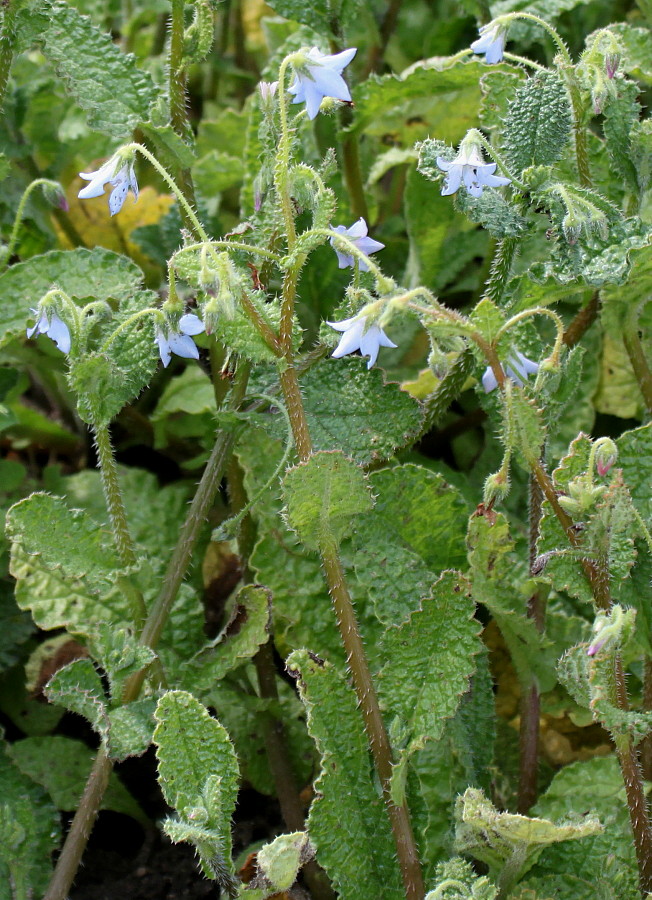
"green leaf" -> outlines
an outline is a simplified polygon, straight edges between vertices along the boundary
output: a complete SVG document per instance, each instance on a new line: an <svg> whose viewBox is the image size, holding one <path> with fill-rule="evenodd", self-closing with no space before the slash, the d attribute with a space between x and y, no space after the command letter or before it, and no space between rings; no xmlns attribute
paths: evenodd
<svg viewBox="0 0 652 900"><path fill-rule="evenodd" d="M382 799L372 782L368 746L355 695L331 664L315 660L307 651L295 651L287 661L288 670L297 676L300 695L306 708L308 729L321 755L322 772L315 784L316 797L311 806L308 822L308 833L317 853L317 857L331 879L342 900L367 900L371 897L381 897L393 900L403 896L388 819ZM354 848L356 852L342 853L342 846Z"/></svg>
<svg viewBox="0 0 652 900"><path fill-rule="evenodd" d="M155 658L154 652L148 647L139 642L133 634L126 629L104 623L100 623L90 642L91 655L97 660L108 677L112 703L120 703L125 683L129 678L149 665Z"/></svg>
<svg viewBox="0 0 652 900"><path fill-rule="evenodd" d="M319 452L312 455L308 460L289 470L284 479L283 487L287 505L287 521L308 549L317 550L336 546L351 532L353 519L361 513L367 512L373 505L365 475L360 467L339 452Z"/></svg>
<svg viewBox="0 0 652 900"><path fill-rule="evenodd" d="M161 789L168 804L180 811L202 805L205 791L212 779L219 778L219 795L222 819L209 823L219 836L223 857L230 866L231 852L231 839L230 824L237 796L238 766L234 749L226 731L191 694L184 691L168 691L158 702L155 715L157 723L153 739L156 744Z"/></svg>
<svg viewBox="0 0 652 900"><path fill-rule="evenodd" d="M234 600L228 621L218 636L191 659L184 668L182 679L190 685L195 692L205 691L224 677L226 673L252 658L260 646L266 642L269 636L272 593L262 586L246 585L239 590Z"/></svg>
<svg viewBox="0 0 652 900"><path fill-rule="evenodd" d="M470 594L470 584L459 572L445 572L433 587L430 596L421 601L421 606L400 627L388 629L383 638L381 657L388 659L379 676L379 691L383 707L406 724L406 745L402 763L418 748L422 748L426 740L439 740L443 733L445 721L454 715L463 694L468 690L470 678L475 668L475 655L482 648L479 639L480 625L474 618L475 603Z"/></svg>
<svg viewBox="0 0 652 900"><path fill-rule="evenodd" d="M503 872L502 887L506 892L531 868L547 845L563 841L576 840L596 834L603 829L597 818L587 818L582 822L555 824L547 819L533 818L498 811L486 798L482 791L469 788L457 803L456 849L460 852L474 856L488 864L491 875L495 878Z"/></svg>
<svg viewBox="0 0 652 900"><path fill-rule="evenodd" d="M0 900L14 900L18 897L41 896L46 890L51 874L51 854L58 848L61 830L58 812L41 787L35 783L18 768L9 756L7 747L4 743L0 748L0 782L2 786L2 797L0 801ZM23 891L22 895L13 891L12 886Z"/></svg>
<svg viewBox="0 0 652 900"><path fill-rule="evenodd" d="M93 298L97 300L125 300L140 288L143 276L138 266L126 257L103 248L86 249L78 248L71 251L51 251L12 266L0 276L0 346L15 335L24 334L31 308L55 285L71 297L83 301Z"/></svg>
<svg viewBox="0 0 652 900"><path fill-rule="evenodd" d="M570 137L571 123L570 104L566 89L558 74L547 71L537 73L519 86L509 107L503 135L503 142L510 168L519 174L525 169L534 165L550 165L560 158Z"/></svg>
<svg viewBox="0 0 652 900"><path fill-rule="evenodd" d="M508 115L508 109L516 89L523 81L525 77L524 69L504 63L499 66L492 66L480 77L480 87L483 95L480 113L480 118L483 128L488 129L496 128L501 130Z"/></svg>
<svg viewBox="0 0 652 900"><path fill-rule="evenodd" d="M303 832L295 832L288 834L283 834L260 849L256 856L256 864L258 872L265 880L269 887L269 893L264 896L289 890L295 882L299 870L305 861L310 858L312 852L307 834ZM243 896L248 896L245 888Z"/></svg>
<svg viewBox="0 0 652 900"><path fill-rule="evenodd" d="M105 733L107 726L107 715L106 700L101 679L92 662L87 659L78 659L57 671L45 687L44 691L49 700L85 718L98 733Z"/></svg>
<svg viewBox="0 0 652 900"><path fill-rule="evenodd" d="M460 140L466 130L475 124L480 100L479 78L485 69L482 64L474 60L461 65L450 65L448 61L435 58L416 65L401 75L371 76L353 89L354 111L353 121L349 130L358 133L362 131L378 135L388 132L395 132L404 146L411 146L415 141L435 132L441 140L452 142Z"/></svg>
<svg viewBox="0 0 652 900"><path fill-rule="evenodd" d="M17 605L10 587L0 581L0 672L4 672L16 663L22 655L21 645L30 637L34 630L34 625L29 615L21 610Z"/></svg>
<svg viewBox="0 0 652 900"><path fill-rule="evenodd" d="M41 565L51 571L60 571L65 579L80 580L91 592L106 592L114 586L116 572L121 570L121 564L106 532L82 511L69 509L61 498L42 493L36 493L14 505L8 512L6 523L7 532L14 544L31 557L37 557Z"/></svg>
<svg viewBox="0 0 652 900"><path fill-rule="evenodd" d="M504 516L491 510L474 516L470 519L467 538L473 598L489 609L503 635L522 685L528 685L534 680L542 691L550 690L556 682L555 667L556 659L546 652L547 646L545 639L538 632L533 621L525 615L526 600L536 588L536 582L528 577L528 572L513 554L514 545L510 537L508 523Z"/></svg>
<svg viewBox="0 0 652 900"><path fill-rule="evenodd" d="M80 741L57 735L24 738L10 745L9 753L19 769L33 781L45 788L57 808L69 812L75 812L93 763L95 752ZM151 823L136 801L123 785L116 773L112 772L109 778L108 787L102 798L100 808L129 815L146 827Z"/></svg>
<svg viewBox="0 0 652 900"><path fill-rule="evenodd" d="M339 450L361 465L388 459L398 450L409 445L420 432L424 415L419 403L394 383L385 383L382 372L375 368L369 371L362 359L327 360L309 369L301 378L301 386L308 423L315 450Z"/></svg>
<svg viewBox="0 0 652 900"><path fill-rule="evenodd" d="M606 107L604 116L603 129L610 160L616 171L624 178L629 191L637 193L639 186L636 168L631 157L631 141L630 137L633 126L639 121L641 109L640 104L637 99L640 87L632 82L619 79L616 83L618 91L618 97L609 101Z"/></svg>
<svg viewBox="0 0 652 900"><path fill-rule="evenodd" d="M53 64L76 102L87 112L90 127L103 132L118 140L127 140L135 127L148 120L150 107L157 98L157 89L148 73L137 68L134 55L122 53L109 34L99 31L88 17L82 15L74 8L65 3L55 1L47 11L52 25L42 36L44 53Z"/></svg>
<svg viewBox="0 0 652 900"><path fill-rule="evenodd" d="M334 28L338 29L343 24L350 22L360 5L361 0L316 0L308 5L301 0L270 0L268 5L280 15L311 27L320 34L332 34Z"/></svg>
<svg viewBox="0 0 652 900"><path fill-rule="evenodd" d="M492 343L499 331L505 323L505 317L503 313L488 297L484 297L474 308L470 317L472 324L487 342Z"/></svg>
<svg viewBox="0 0 652 900"><path fill-rule="evenodd" d="M408 464L372 473L369 477L371 489L376 499L373 510L366 515L364 528L360 528L353 537L356 578L366 589L380 620L387 623L401 622L415 609L420 598L428 595L432 584L443 569L464 567L466 562L465 532L466 528L466 507L458 492L447 484L441 475L413 464Z"/></svg>
<svg viewBox="0 0 652 900"><path fill-rule="evenodd" d="M129 757L140 756L144 754L150 746L154 729L154 713L156 705L156 700L150 696L132 702L112 710L108 714L108 724L103 737L109 758L116 761L122 761Z"/></svg>

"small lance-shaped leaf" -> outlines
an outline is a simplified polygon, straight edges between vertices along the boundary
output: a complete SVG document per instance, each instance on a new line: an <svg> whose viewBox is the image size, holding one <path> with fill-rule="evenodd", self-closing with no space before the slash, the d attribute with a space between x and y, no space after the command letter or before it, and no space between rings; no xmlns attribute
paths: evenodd
<svg viewBox="0 0 652 900"><path fill-rule="evenodd" d="M368 477L376 500L373 511L365 518L365 527L353 536L355 572L359 582L367 588L378 616L384 622L400 623L414 610L420 597L426 596L439 572L449 568L463 568L466 562L465 532L466 526L466 507L457 490L449 486L441 475L413 464L407 464L373 473Z"/></svg>
<svg viewBox="0 0 652 900"><path fill-rule="evenodd" d="M560 77L554 72L539 72L519 86L509 107L504 128L504 147L510 167L519 175L526 167L534 165L548 165L557 161L562 154L570 136L571 122L570 104L566 89Z"/></svg>
<svg viewBox="0 0 652 900"><path fill-rule="evenodd" d="M59 570L66 579L81 580L93 592L105 592L114 586L116 574L122 567L115 551L109 542L107 532L82 511L69 509L61 498L42 493L35 493L11 507L7 515L6 526L8 535L25 553L38 556L45 568L55 571Z"/></svg>
<svg viewBox="0 0 652 900"><path fill-rule="evenodd" d="M108 757L116 761L122 761L129 757L140 756L146 752L151 743L154 729L154 712L157 701L153 698L149 697L140 699L110 711L108 715L108 728L104 737L104 743L106 747Z"/></svg>
<svg viewBox="0 0 652 900"><path fill-rule="evenodd" d="M532 818L498 811L480 790L470 788L457 800L456 815L456 848L459 852L473 856L487 864L494 878L505 872L501 884L506 893L535 863L545 847L551 844L568 840L575 840L601 832L602 826L596 818L587 818L582 823L557 824L545 819Z"/></svg>
<svg viewBox="0 0 652 900"><path fill-rule="evenodd" d="M206 690L223 679L226 673L253 657L259 647L267 641L269 634L272 593L262 586L246 585L236 595L228 622L217 637L192 658L184 668L182 679L196 691Z"/></svg>
<svg viewBox="0 0 652 900"><path fill-rule="evenodd" d="M283 488L287 504L286 511L288 522L308 549L315 550L338 545L350 533L353 519L358 515L372 509L372 499L365 476L361 468L339 452L320 452L313 455L305 462L289 470L284 479Z"/></svg>
<svg viewBox="0 0 652 900"><path fill-rule="evenodd" d="M0 747L0 782L2 789L0 800L0 900L14 900L18 897L42 896L47 887L51 874L51 855L57 848L60 837L60 822L58 812L42 788L36 784L15 765L3 743Z"/></svg>
<svg viewBox="0 0 652 900"><path fill-rule="evenodd" d="M83 300L90 298L123 300L139 289L143 279L143 273L132 260L104 248L85 249L78 248L70 251L51 251L12 266L0 276L0 346L15 335L24 334L31 307L55 285L71 297Z"/></svg>
<svg viewBox="0 0 652 900"><path fill-rule="evenodd" d="M512 553L514 545L509 535L508 523L504 516L491 510L482 515L476 514L470 519L467 538L473 598L487 607L496 621L508 646L513 663L523 686L536 682L541 691L551 690L555 683L555 659L546 651L550 646L537 631L533 621L525 616L525 600L536 587L536 581L529 579L526 569L520 571Z"/></svg>
<svg viewBox="0 0 652 900"><path fill-rule="evenodd" d="M371 897L382 897L386 900L399 900L403 895L389 823L382 799L372 782L368 745L354 693L332 665L313 659L307 651L301 650L291 654L287 662L288 670L297 676L300 695L306 708L308 729L321 755L321 773L315 784L316 797L311 806L308 823L308 834L316 849L317 857L331 879L342 900L367 900ZM350 852L342 853L342 847L350 848Z"/></svg>
<svg viewBox="0 0 652 900"><path fill-rule="evenodd" d="M314 851L305 832L295 832L288 834L283 834L261 848L256 855L256 863L257 873L250 885L241 888L240 896L249 900L260 900L289 890L296 880L300 868L314 856Z"/></svg>
<svg viewBox="0 0 652 900"><path fill-rule="evenodd" d="M93 634L90 646L93 657L97 659L108 677L112 703L120 703L124 686L129 678L149 665L155 657L154 652L148 647L139 642L136 637L124 628L117 628L106 623L101 623Z"/></svg>
<svg viewBox="0 0 652 900"><path fill-rule="evenodd" d="M84 717L98 733L105 734L108 726L106 698L101 678L90 659L79 659L58 670L46 685L44 692L50 701Z"/></svg>
<svg viewBox="0 0 652 900"><path fill-rule="evenodd" d="M218 721L210 716L206 708L190 694L184 691L168 691L158 702L155 715L157 723L153 739L157 746L160 785L166 801L182 814L184 810L207 806L206 793L217 777L220 813L219 821L210 818L205 824L217 835L223 857L227 865L231 865L231 837L230 824L237 796L239 771L235 751L226 731Z"/></svg>
<svg viewBox="0 0 652 900"><path fill-rule="evenodd" d="M475 670L475 655L482 648L479 640L480 624L474 619L475 603L471 596L470 583L458 572L448 571L434 584L430 596L421 601L421 606L400 627L388 629L384 634L381 657L388 659L379 676L379 691L383 708L408 724L410 737L417 740L424 738L438 740L443 733L445 721L453 716Z"/></svg>
<svg viewBox="0 0 652 900"><path fill-rule="evenodd" d="M127 138L140 123L149 120L149 108L157 98L157 89L148 73L138 68L132 55L122 53L109 34L99 31L88 17L82 15L66 3L54 2L48 11L51 24L43 36L44 53L53 63L73 97L88 114L90 126L117 139Z"/></svg>

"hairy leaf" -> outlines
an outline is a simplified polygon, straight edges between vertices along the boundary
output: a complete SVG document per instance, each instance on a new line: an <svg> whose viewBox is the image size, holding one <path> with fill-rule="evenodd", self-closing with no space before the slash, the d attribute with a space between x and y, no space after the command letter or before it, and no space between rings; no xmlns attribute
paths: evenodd
<svg viewBox="0 0 652 900"><path fill-rule="evenodd" d="M558 74L547 71L537 73L518 87L508 110L503 137L505 151L511 168L518 174L531 165L549 165L559 160L570 137L571 121L570 104L566 89Z"/></svg>

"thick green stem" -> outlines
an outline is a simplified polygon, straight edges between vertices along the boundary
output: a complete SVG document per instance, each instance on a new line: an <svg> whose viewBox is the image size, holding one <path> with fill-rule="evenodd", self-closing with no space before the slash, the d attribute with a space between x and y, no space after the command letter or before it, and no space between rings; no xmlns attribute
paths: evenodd
<svg viewBox="0 0 652 900"><path fill-rule="evenodd" d="M3 105L13 56L16 33L16 15L23 4L18 0L5 0L0 30L0 109Z"/></svg>
<svg viewBox="0 0 652 900"><path fill-rule="evenodd" d="M186 74L184 62L184 40L185 24L184 20L185 0L172 0L171 5L169 57L168 64L168 89L170 109L170 121L173 129L182 139L187 141L192 132L188 121L186 94ZM179 185L185 196L191 204L195 205L193 180L190 170L186 168L179 168L177 174ZM191 224L189 219L186 224Z"/></svg>
<svg viewBox="0 0 652 900"><path fill-rule="evenodd" d="M492 263L489 277L486 288L486 297L499 306L504 296L511 272L512 264L518 248L518 240L512 236L501 239Z"/></svg>
<svg viewBox="0 0 652 900"><path fill-rule="evenodd" d="M390 787L393 761L391 747L382 717L353 606L337 549L332 546L323 546L320 553L326 580L334 606L337 620L375 765L380 781L393 833L407 900L423 900L424 889L416 845L406 805L398 806L391 800ZM279 376L298 454L302 461L307 460L312 452L312 445L298 382L293 365L289 365Z"/></svg>
<svg viewBox="0 0 652 900"><path fill-rule="evenodd" d="M592 187L587 138L587 131L583 120L584 115L581 97L574 69L566 71L566 80L573 112L573 131L575 144L576 160L580 184L588 188Z"/></svg>

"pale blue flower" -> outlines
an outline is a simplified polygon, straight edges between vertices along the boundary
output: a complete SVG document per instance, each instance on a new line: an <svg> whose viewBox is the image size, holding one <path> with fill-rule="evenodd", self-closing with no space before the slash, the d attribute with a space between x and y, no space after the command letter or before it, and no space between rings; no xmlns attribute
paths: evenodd
<svg viewBox="0 0 652 900"><path fill-rule="evenodd" d="M479 28L480 37L471 44L471 50L476 54L485 54L485 61L489 64L495 64L502 61L506 36L506 30L504 26L489 24Z"/></svg>
<svg viewBox="0 0 652 900"><path fill-rule="evenodd" d="M505 376L522 388L528 380L529 375L537 372L539 367L537 363L533 362L518 351L514 351L508 358L504 368ZM489 365L482 376L482 384L486 393L493 391L497 386L497 380L491 367Z"/></svg>
<svg viewBox="0 0 652 900"><path fill-rule="evenodd" d="M484 187L496 187L510 184L510 178L493 175L498 165L494 162L486 164L476 144L467 144L463 142L456 158L450 161L438 156L436 161L439 168L447 174L441 193L443 196L454 194L463 182L469 194L476 198L480 197Z"/></svg>
<svg viewBox="0 0 652 900"><path fill-rule="evenodd" d="M130 188L136 201L139 191L134 169L133 161L126 162L118 169L119 161L114 157L96 171L88 173L79 173L80 177L86 180L90 183L79 192L78 197L82 199L96 198L103 195L105 186L108 182L114 189L109 196L109 208L112 216L116 214L121 210Z"/></svg>
<svg viewBox="0 0 652 900"><path fill-rule="evenodd" d="M36 324L32 327L27 329L26 334L28 338L32 338L36 334L44 334L54 341L58 349L65 354L69 353L71 346L71 338L68 326L63 322L55 311L51 309L42 309L39 317L38 311L33 309L31 310L37 318Z"/></svg>
<svg viewBox="0 0 652 900"><path fill-rule="evenodd" d="M159 354L164 366L167 367L171 359L171 352L181 357L199 359L199 350L190 336L200 334L205 330L204 325L200 318L193 314L185 314L179 320L177 329L157 327L156 338L159 349Z"/></svg>
<svg viewBox="0 0 652 900"><path fill-rule="evenodd" d="M384 248L384 244L368 237L368 226L362 217L348 229L342 225L332 228L333 231L349 238L359 250L368 255ZM360 271L368 271L369 265L363 260L341 251L337 247L335 238L331 238L330 242L337 255L339 269L349 266L353 267L357 259Z"/></svg>
<svg viewBox="0 0 652 900"><path fill-rule="evenodd" d="M326 321L328 325L343 334L337 347L331 356L338 359L359 349L362 356L368 356L369 360L367 368L370 369L376 361L380 347L396 348L398 346L390 340L379 326L375 324L367 325L367 316L356 316L337 322Z"/></svg>
<svg viewBox="0 0 652 900"><path fill-rule="evenodd" d="M357 48L351 48L334 55L323 54L318 48L314 47L305 54L305 60L295 71L295 78L288 91L294 95L293 104L305 102L308 118L312 120L316 117L323 98L330 97L343 101L351 101L351 96L347 85L341 75L342 70L349 64L357 52Z"/></svg>

